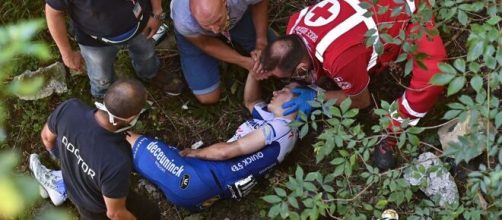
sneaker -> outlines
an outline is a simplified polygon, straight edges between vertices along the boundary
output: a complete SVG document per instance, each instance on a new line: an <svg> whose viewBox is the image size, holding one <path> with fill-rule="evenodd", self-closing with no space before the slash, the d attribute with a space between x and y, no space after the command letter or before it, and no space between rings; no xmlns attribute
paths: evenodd
<svg viewBox="0 0 502 220"><path fill-rule="evenodd" d="M386 170L395 168L396 165L396 161L394 156L393 149L396 145L396 140L393 138L386 137L388 138L383 139L375 148L374 152L373 153L373 161L374 165L380 169L380 171L386 171Z"/></svg>
<svg viewBox="0 0 502 220"><path fill-rule="evenodd" d="M33 173L36 179L40 184L45 191L52 202L56 206L61 205L67 198L67 196L61 171L53 171L48 169L42 165L37 154L30 154L29 168Z"/></svg>
<svg viewBox="0 0 502 220"><path fill-rule="evenodd" d="M177 74L173 72L169 72L165 69L168 69L162 65L161 64L161 69L155 77L150 80L153 86L154 86L160 89L166 94L172 96L177 96L181 94L184 88L184 84L181 78Z"/></svg>

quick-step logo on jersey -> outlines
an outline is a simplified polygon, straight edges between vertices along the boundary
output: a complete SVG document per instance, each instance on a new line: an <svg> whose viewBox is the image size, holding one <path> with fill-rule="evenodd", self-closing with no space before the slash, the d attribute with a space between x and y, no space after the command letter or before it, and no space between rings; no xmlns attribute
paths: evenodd
<svg viewBox="0 0 502 220"><path fill-rule="evenodd" d="M241 170L247 166L248 166L254 162L259 160L264 157L263 153L260 151L256 153L249 156L245 158L239 162L231 166L231 170L234 172L240 171Z"/></svg>
<svg viewBox="0 0 502 220"><path fill-rule="evenodd" d="M157 144L159 142L151 142L146 147L148 151L149 152L155 157L157 161L155 162L158 167L164 171L166 170L172 174L178 177L180 177L181 173L185 170L183 165L179 166L176 165L174 160L172 160L168 158Z"/></svg>
<svg viewBox="0 0 502 220"><path fill-rule="evenodd" d="M186 189L188 186L190 182L190 176L187 174L183 175L183 176L180 182L180 188L182 189Z"/></svg>
<svg viewBox="0 0 502 220"><path fill-rule="evenodd" d="M67 151L71 152L78 160L77 163L77 165L79 165L84 173L91 177L92 180L95 175L95 171L89 167L87 163L83 160L81 156L80 157L79 149L75 147L76 146L69 142L66 136L63 136L61 141Z"/></svg>

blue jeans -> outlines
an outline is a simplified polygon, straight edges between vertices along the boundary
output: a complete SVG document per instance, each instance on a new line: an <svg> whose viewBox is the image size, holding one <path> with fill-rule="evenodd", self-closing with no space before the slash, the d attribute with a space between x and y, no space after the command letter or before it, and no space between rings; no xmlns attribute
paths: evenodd
<svg viewBox="0 0 502 220"><path fill-rule="evenodd" d="M219 87L220 82L219 67L218 69L219 60L207 54L189 41L175 29L176 42L180 56L181 66L185 79L190 88L195 95L202 95L210 93L214 91ZM241 20L230 30L230 34L232 42L241 46L248 53L254 50L256 42L256 34L250 11L248 10L243 16ZM268 30L268 41L270 42L276 37L272 30Z"/></svg>
<svg viewBox="0 0 502 220"><path fill-rule="evenodd" d="M95 97L102 97L105 93L107 89L113 82L115 78L115 72L113 67L117 52L122 48L127 48L132 61L132 65L138 77L145 81L153 78L159 70L160 62L158 58L155 54L155 44L153 39L146 39L146 35L139 34L123 45L113 45L101 47L87 46L79 44L81 52L86 64L87 72L90 80L91 88L91 94Z"/></svg>

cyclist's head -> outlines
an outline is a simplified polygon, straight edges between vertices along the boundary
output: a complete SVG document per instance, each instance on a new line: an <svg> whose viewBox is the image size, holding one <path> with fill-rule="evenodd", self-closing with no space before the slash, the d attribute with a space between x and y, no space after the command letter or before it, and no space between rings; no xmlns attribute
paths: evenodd
<svg viewBox="0 0 502 220"><path fill-rule="evenodd" d="M282 105L287 102L291 100L295 97L291 90L300 85L297 83L290 83L281 89L273 92L273 96L267 106L268 110L273 113L277 117L282 117L285 110L283 109ZM296 116L296 112L294 113L286 116L287 118L294 119Z"/></svg>

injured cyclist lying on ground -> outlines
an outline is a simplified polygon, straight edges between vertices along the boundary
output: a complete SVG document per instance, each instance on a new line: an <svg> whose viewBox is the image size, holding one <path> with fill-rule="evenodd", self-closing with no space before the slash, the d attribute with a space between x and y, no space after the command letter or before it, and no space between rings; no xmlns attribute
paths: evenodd
<svg viewBox="0 0 502 220"><path fill-rule="evenodd" d="M289 123L296 118L296 113L284 116L282 105L293 98L292 87L297 85L292 83L280 90L274 92L271 101L267 104L261 100L260 95L259 83L250 74L246 82L244 102L254 118L245 122L236 130L235 135L226 142L217 143L200 149L192 149L188 148L181 151L174 147L152 138L130 132L127 137L127 141L131 144L135 170L158 187L172 204L192 210L197 211L208 207L218 200L229 198L239 199L246 195L256 184L260 180L284 159L286 155L292 151L298 136L297 131L289 127Z"/></svg>
<svg viewBox="0 0 502 220"><path fill-rule="evenodd" d="M238 199L246 195L256 183L281 162L288 153L292 150L297 139L297 131L287 125L295 118L296 114L283 116L282 104L292 99L293 95L290 87L286 87L279 91L275 91L269 104L265 104L256 95L259 90L258 82L249 75L246 85L245 94L245 104L252 114L254 118L245 122L236 130L235 135L226 142L217 143L201 149L192 149L188 148L180 151L175 147L165 144L158 140L132 133L127 138L132 147L134 164L136 171L156 185L162 190L168 200L175 205L187 208L191 210L200 210L206 208L219 199L231 198Z"/></svg>

